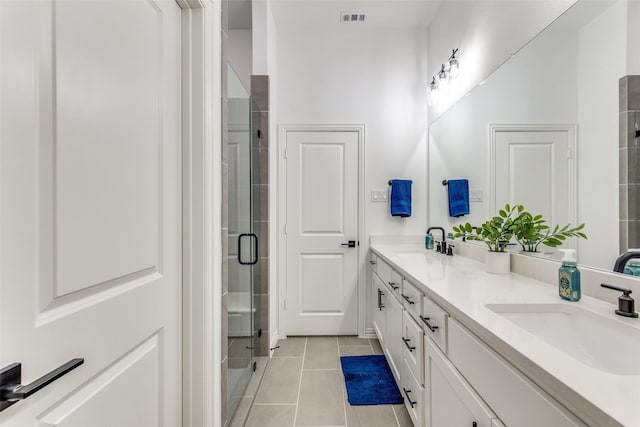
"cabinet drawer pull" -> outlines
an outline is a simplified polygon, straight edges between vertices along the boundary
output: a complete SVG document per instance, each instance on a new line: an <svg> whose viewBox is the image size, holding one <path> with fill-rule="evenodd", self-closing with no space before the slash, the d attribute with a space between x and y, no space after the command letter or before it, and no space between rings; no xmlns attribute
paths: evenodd
<svg viewBox="0 0 640 427"><path fill-rule="evenodd" d="M384 305L382 303L382 296L384 296L384 294L378 287L378 307L380 311L381 311L383 307L384 309Z"/></svg>
<svg viewBox="0 0 640 427"><path fill-rule="evenodd" d="M388 282L389 285L394 291L399 289L399 285L398 287L395 282Z"/></svg>
<svg viewBox="0 0 640 427"><path fill-rule="evenodd" d="M417 348L414 346L412 346L408 343L412 340L402 337L402 339L405 344L409 350L411 352Z"/></svg>
<svg viewBox="0 0 640 427"><path fill-rule="evenodd" d="M473 421L472 423L472 427L477 427L477 422Z"/></svg>
<svg viewBox="0 0 640 427"><path fill-rule="evenodd" d="M430 330L431 332L435 332L438 328L438 326L432 326L429 322L430 318L428 317L426 317L420 316L421 319L426 325Z"/></svg>
<svg viewBox="0 0 640 427"><path fill-rule="evenodd" d="M369 260L369 263L372 265L376 265L376 261L372 260Z"/></svg>
<svg viewBox="0 0 640 427"><path fill-rule="evenodd" d="M408 389L403 388L403 391L412 409L419 402L415 401L412 401L409 395L411 392L411 390L406 390Z"/></svg>
<svg viewBox="0 0 640 427"><path fill-rule="evenodd" d="M402 297L410 304L415 304L415 302L410 300L410 298L404 294L401 294Z"/></svg>

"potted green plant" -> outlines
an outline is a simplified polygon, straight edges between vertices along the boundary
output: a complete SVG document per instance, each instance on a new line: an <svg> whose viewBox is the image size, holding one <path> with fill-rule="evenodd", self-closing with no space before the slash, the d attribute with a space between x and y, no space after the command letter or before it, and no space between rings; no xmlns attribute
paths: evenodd
<svg viewBox="0 0 640 427"><path fill-rule="evenodd" d="M505 252L505 248L513 236L516 228L516 223L521 215L524 211L524 205L516 205L512 206L507 203L504 208L500 210L498 214L475 229L470 223L452 227L455 233L453 237L464 237L468 240L472 240L484 242L488 248L486 259L487 272L497 274L506 274L510 272L510 254Z"/></svg>
<svg viewBox="0 0 640 427"><path fill-rule="evenodd" d="M568 224L561 228L558 224L552 229L547 225L545 220L542 215L532 215L530 212L523 211L514 222L514 237L521 247L523 252L538 252L540 244L553 248L561 246L566 239L573 237L588 239L586 235L582 230L586 227L584 223L574 227Z"/></svg>

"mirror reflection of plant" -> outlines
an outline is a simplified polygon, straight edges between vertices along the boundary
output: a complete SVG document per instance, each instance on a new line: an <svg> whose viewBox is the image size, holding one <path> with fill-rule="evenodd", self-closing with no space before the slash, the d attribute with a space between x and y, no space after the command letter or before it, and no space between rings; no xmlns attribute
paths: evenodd
<svg viewBox="0 0 640 427"><path fill-rule="evenodd" d="M481 226L476 228L474 233L473 226L469 223L459 225L452 227L455 233L453 237L464 237L468 240L472 240L484 242L492 252L504 252L506 246L513 236L517 226L517 222L524 210L524 205L516 205L512 206L507 203L504 208L500 210L498 215L485 222Z"/></svg>
<svg viewBox="0 0 640 427"><path fill-rule="evenodd" d="M567 238L574 237L587 239L586 233L582 232L585 226L584 223L574 227L568 224L561 228L557 224L552 231L541 214L533 216L530 212L523 211L514 222L515 226L514 233L515 238L521 246L524 252L537 252L540 244L550 247L555 248L562 245Z"/></svg>

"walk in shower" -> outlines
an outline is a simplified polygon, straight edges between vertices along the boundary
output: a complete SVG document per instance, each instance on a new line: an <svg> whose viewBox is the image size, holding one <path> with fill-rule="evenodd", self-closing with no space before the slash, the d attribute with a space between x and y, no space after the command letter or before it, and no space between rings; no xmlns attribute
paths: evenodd
<svg viewBox="0 0 640 427"><path fill-rule="evenodd" d="M259 136L259 115L252 115L252 99L232 66L228 65L227 91L228 97L227 131L228 199L228 289L227 309L228 329L227 399L228 419L232 419L256 368L260 352L260 341L262 337L260 314L264 308L260 306L261 298L257 297L255 267L259 259L259 247L258 236L254 230L255 209L254 178L258 171L259 164L253 160L252 149L256 142L251 140Z"/></svg>

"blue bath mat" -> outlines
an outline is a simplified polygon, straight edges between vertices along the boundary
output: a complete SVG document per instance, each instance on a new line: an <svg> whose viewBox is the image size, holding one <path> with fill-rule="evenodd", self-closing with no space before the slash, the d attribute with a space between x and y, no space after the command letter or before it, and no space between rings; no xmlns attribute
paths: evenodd
<svg viewBox="0 0 640 427"><path fill-rule="evenodd" d="M351 405L364 405L397 404L402 403L403 399L399 391L392 373L384 355L369 355L367 356L349 356L340 358L348 396L348 400Z"/></svg>

